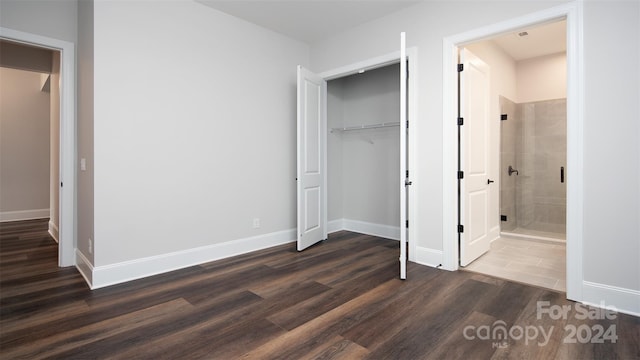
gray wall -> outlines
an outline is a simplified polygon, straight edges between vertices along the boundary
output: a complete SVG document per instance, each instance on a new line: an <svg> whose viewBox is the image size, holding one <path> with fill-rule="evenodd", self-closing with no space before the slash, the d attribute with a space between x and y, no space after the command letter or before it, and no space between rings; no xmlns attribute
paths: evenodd
<svg viewBox="0 0 640 360"><path fill-rule="evenodd" d="M296 65L308 65L308 45L191 1L116 2L94 2L93 73L94 88L93 107L94 160L93 164L94 188L94 265L102 266L294 229L296 224ZM253 228L253 218L261 218L260 228ZM79 237L79 244L88 241Z"/></svg>
<svg viewBox="0 0 640 360"><path fill-rule="evenodd" d="M93 0L84 0L79 2L77 23L78 24L77 63L77 99L78 103L77 120L77 149L78 163L82 159L86 159L86 171L77 166L77 248L90 262L94 261L93 249L94 211L94 136L93 128L94 120L94 12Z"/></svg>
<svg viewBox="0 0 640 360"><path fill-rule="evenodd" d="M33 211L46 209L47 217L50 205L49 192L49 171L50 143L49 139L50 117L50 102L49 93L41 91L42 73L0 67L0 137L0 213L9 213L19 211Z"/></svg>
<svg viewBox="0 0 640 360"><path fill-rule="evenodd" d="M343 138L340 133L335 132L327 134L327 161L328 221L343 219L344 217L343 203L344 199L343 194ZM343 90L344 78L332 80L327 82L327 128L340 128L344 127L343 111Z"/></svg>
<svg viewBox="0 0 640 360"><path fill-rule="evenodd" d="M0 26L12 29L45 36L75 43L77 36L77 14L78 0L2 0L0 3ZM83 0L79 2L89 1Z"/></svg>
<svg viewBox="0 0 640 360"><path fill-rule="evenodd" d="M384 225L399 226L399 127L383 128L330 133L328 138L329 198L329 220L341 218L361 221ZM399 122L399 64L395 64L329 82L328 115L329 127L345 127L395 122Z"/></svg>

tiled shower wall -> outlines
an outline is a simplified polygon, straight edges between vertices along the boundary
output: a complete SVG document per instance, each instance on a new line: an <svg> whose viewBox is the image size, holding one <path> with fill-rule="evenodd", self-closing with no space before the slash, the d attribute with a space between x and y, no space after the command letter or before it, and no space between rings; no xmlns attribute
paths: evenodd
<svg viewBox="0 0 640 360"><path fill-rule="evenodd" d="M524 229L557 233L566 233L566 183L561 183L561 167L566 167L566 99L553 100L519 104L514 103L501 96L502 114L508 114L508 120L501 122L501 210L503 215L507 215L508 222L502 222L502 230ZM509 177L507 170L510 164L520 172Z"/></svg>

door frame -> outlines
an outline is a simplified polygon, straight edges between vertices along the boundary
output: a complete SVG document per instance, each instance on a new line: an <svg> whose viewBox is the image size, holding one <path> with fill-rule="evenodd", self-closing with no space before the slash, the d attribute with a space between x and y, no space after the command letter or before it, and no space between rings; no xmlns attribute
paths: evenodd
<svg viewBox="0 0 640 360"><path fill-rule="evenodd" d="M60 145L59 154L60 180L65 186L60 187L59 204L60 213L58 257L58 267L75 266L76 210L75 198L76 194L76 123L75 118L76 112L75 87L75 47L74 43L6 28L0 26L0 38L48 49L60 51L60 77L62 85L60 92Z"/></svg>
<svg viewBox="0 0 640 360"><path fill-rule="evenodd" d="M583 133L584 89L583 71L584 67L583 44L583 5L579 0L480 28L443 38L443 202L442 206L443 218L443 268L453 271L458 269L459 249L457 227L457 206L450 206L457 203L457 162L458 158L457 139L457 77L458 49L464 45L515 31L530 26L553 22L563 19L567 21L567 176L571 180L567 181L567 230L566 234L567 298L572 300L581 301L583 294L583 198L584 178L582 149L584 148Z"/></svg>
<svg viewBox="0 0 640 360"><path fill-rule="evenodd" d="M417 174L416 147L416 124L418 117L418 85L417 81L418 75L417 67L418 61L418 52L417 47L406 47L406 55L408 62L408 68L409 75L407 79L408 87L407 102L408 120L412 129L407 138L408 144L408 148L407 152L408 160L407 168L410 169L410 177L414 185L407 187L408 207L408 211L407 218L410 224L417 224L415 193L416 193L415 186L420 183ZM327 81L358 73L361 70L371 70L393 64L399 62L401 57L400 51L393 52L363 60L319 73L320 77ZM409 253L408 256L409 261L415 262L416 250L416 226L409 226L408 230L400 224L400 230L409 232L407 237Z"/></svg>

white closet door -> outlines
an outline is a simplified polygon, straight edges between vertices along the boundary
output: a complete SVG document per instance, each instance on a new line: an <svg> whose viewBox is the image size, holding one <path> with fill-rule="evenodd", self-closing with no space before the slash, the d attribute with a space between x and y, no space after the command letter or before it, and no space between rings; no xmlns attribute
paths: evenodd
<svg viewBox="0 0 640 360"><path fill-rule="evenodd" d="M327 90L326 81L299 65L297 71L297 216L297 249L300 251L318 242L327 238L327 226L326 131L326 104Z"/></svg>
<svg viewBox="0 0 640 360"><path fill-rule="evenodd" d="M482 60L466 49L462 49L460 55L463 70L460 74L460 92L461 116L464 120L461 129L461 148L460 152L463 175L461 182L461 223L464 227L461 234L460 249L460 265L465 266L489 250L490 246L489 229L489 187L491 183L489 176L489 152L490 71L489 66Z"/></svg>
<svg viewBox="0 0 640 360"><path fill-rule="evenodd" d="M409 185L407 173L407 137L408 133L407 118L407 65L405 32L400 34L400 130L400 230L400 279L406 279L407 247L407 188Z"/></svg>

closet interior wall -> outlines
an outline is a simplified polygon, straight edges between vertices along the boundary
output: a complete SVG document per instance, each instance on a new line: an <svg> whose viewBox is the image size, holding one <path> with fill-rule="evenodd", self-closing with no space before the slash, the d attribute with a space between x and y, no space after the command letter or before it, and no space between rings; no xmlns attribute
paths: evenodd
<svg viewBox="0 0 640 360"><path fill-rule="evenodd" d="M380 124L398 123L400 110L399 64L395 64L329 81L327 91L327 120L329 131L327 139L328 197L328 221L354 221L397 228L399 233L400 202L399 195L399 173L400 169L399 126L343 131L331 129Z"/></svg>

